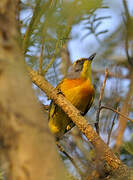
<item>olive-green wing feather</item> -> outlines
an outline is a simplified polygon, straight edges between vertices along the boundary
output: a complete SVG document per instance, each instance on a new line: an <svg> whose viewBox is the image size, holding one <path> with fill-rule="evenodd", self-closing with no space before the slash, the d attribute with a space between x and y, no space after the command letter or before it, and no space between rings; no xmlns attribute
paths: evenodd
<svg viewBox="0 0 133 180"><path fill-rule="evenodd" d="M54 117L52 116L56 113L57 109L58 106L55 104L53 100L51 100L50 107L49 106L50 111L49 109L49 115L48 119L49 121L50 117ZM60 93L64 94L61 92L61 87L60 89L62 82L63 84L63 79L57 86L56 88L58 92L59 90L59 94Z"/></svg>
<svg viewBox="0 0 133 180"><path fill-rule="evenodd" d="M91 106L94 100L95 94L96 93L94 93L86 108L83 115L85 115L87 113Z"/></svg>

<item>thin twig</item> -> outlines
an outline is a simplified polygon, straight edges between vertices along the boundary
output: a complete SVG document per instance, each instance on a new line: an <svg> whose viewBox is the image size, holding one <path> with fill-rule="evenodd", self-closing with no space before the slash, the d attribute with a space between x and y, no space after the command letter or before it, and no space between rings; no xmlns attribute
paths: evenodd
<svg viewBox="0 0 133 180"><path fill-rule="evenodd" d="M108 69L106 67L105 72L105 77L104 82L101 88L100 96L99 101L101 101L103 96L106 83L108 73Z"/></svg>
<svg viewBox="0 0 133 180"><path fill-rule="evenodd" d="M83 176L83 174L77 165L74 161L72 157L66 152L62 145L61 146L57 140L56 143L56 144L60 151L61 152L71 161L73 165L77 170L81 177Z"/></svg>
<svg viewBox="0 0 133 180"><path fill-rule="evenodd" d="M99 99L98 108L96 115L96 122L95 125L96 131L99 135L99 119L100 113L101 103L104 92L105 87L108 74L108 70L106 67L105 72L105 76L103 84L100 91L100 95Z"/></svg>
<svg viewBox="0 0 133 180"><path fill-rule="evenodd" d="M50 67L51 67L54 62L56 58L56 55L54 54L51 60L47 66L42 72L43 77L47 72Z"/></svg>
<svg viewBox="0 0 133 180"><path fill-rule="evenodd" d="M127 119L132 122L133 122L133 119L130 119L130 118L126 116L114 109L110 107L105 106L101 106L100 108L100 112L102 109L107 109L112 111Z"/></svg>
<svg viewBox="0 0 133 180"><path fill-rule="evenodd" d="M127 4L126 0L123 0L123 3L125 11L126 16L129 20L130 16Z"/></svg>
<svg viewBox="0 0 133 180"><path fill-rule="evenodd" d="M55 53L54 53L52 58L46 68L42 71L42 75L44 76L47 72L50 67L51 67L54 62L56 58L56 56L59 52L60 49L58 45L59 45L59 41L57 41L56 46L56 48Z"/></svg>
<svg viewBox="0 0 133 180"><path fill-rule="evenodd" d="M40 59L40 63L39 74L42 74L42 69L43 57L44 44L44 42L42 42L41 50Z"/></svg>
<svg viewBox="0 0 133 180"><path fill-rule="evenodd" d="M115 113L112 123L111 127L109 131L108 136L107 145L109 145L112 132L115 122L115 120L118 115L119 114Z"/></svg>

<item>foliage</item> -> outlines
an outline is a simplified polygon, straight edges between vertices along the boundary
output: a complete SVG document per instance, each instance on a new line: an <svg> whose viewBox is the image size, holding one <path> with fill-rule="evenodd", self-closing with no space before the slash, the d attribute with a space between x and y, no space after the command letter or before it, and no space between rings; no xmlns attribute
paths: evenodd
<svg viewBox="0 0 133 180"><path fill-rule="evenodd" d="M44 44L43 55L43 63L42 67L44 70L54 55L54 59L59 58L59 52L63 46L71 37L70 32L71 34L72 25L79 23L82 18L82 16L92 9L92 8L95 9L100 6L101 2L100 0L98 1L86 1L52 1L44 2L46 1L37 0L39 1L24 2L23 1L21 6L23 7L21 14L22 19L22 23L21 27L24 34L23 47L26 54L26 58L27 62L35 68L38 68L39 59L39 55L38 54L40 50L42 45ZM23 19L23 14L27 12L31 15ZM50 72L50 77L53 73L53 78L55 75L53 69ZM58 59L56 64L56 61L53 68L59 66L58 65ZM31 17L32 13L33 15L31 19Z"/></svg>
<svg viewBox="0 0 133 180"><path fill-rule="evenodd" d="M132 48L133 46L132 15L128 7L129 3L125 7L125 1L121 2L110 2L99 0L61 0L57 1L31 0L22 0L20 17L21 23L20 29L21 29L23 49L24 50L26 63L42 74L55 86L64 75L60 69L61 65L64 63L62 53L65 46L65 52L70 51L70 57L66 52L66 61L70 60L73 53L79 53L75 48L70 46L70 43L77 42L76 46L80 47L84 46L84 53L89 54L95 51L97 52L97 57L93 65L92 70L93 80L96 92L95 102L87 117L88 120L94 127L96 118L95 116L98 105L98 101L100 92L100 88L104 79L104 73L105 67L108 67L109 71L104 94L102 101L102 104L118 110L133 119L132 111L133 107L132 99L133 95L133 73L132 68L133 54ZM121 122L121 116L116 116L112 111L103 109L100 114L100 134L106 143L110 139L110 145L114 151L119 152L120 147L118 147L119 141L121 146L120 155L122 160L128 165L132 166L133 149L132 144L132 138L128 141L126 135L131 136L132 127L132 123L127 123L125 118ZM80 172L75 168L70 168L75 166L68 157L61 154L65 163L69 164L68 168L70 172L79 178L84 174L85 175L96 167L93 148L83 135L77 130L73 129L61 141L64 146L64 148L73 158L75 162L80 168ZM38 95L47 105L47 102L40 92ZM121 134L121 140L125 139L123 143L118 138ZM117 130L124 128L122 132ZM108 135L111 130L111 136ZM109 26L109 22L111 22L111 26Z"/></svg>

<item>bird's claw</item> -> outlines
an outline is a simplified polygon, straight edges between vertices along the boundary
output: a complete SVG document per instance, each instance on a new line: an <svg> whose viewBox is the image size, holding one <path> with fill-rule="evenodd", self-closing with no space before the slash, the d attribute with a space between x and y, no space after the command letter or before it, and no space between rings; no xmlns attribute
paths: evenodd
<svg viewBox="0 0 133 180"><path fill-rule="evenodd" d="M85 115L83 111L80 111L80 115L83 116Z"/></svg>
<svg viewBox="0 0 133 180"><path fill-rule="evenodd" d="M62 94L64 97L64 95L61 90L58 90L57 94Z"/></svg>

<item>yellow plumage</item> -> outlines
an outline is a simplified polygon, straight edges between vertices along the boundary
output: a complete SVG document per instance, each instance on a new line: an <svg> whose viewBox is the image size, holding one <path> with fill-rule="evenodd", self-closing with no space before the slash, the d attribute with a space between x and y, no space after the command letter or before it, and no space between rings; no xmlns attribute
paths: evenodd
<svg viewBox="0 0 133 180"><path fill-rule="evenodd" d="M68 76L61 81L58 85L56 89L60 91L73 105L83 113L86 114L90 107L94 99L94 89L91 83L91 62L94 57L94 55L93 55L89 57L91 58L86 59L84 58L76 61L73 65L71 70L68 74ZM52 101L50 106L49 117L49 127L51 131L56 137L60 137L64 134L74 126L74 124L71 120L64 112L61 108Z"/></svg>

